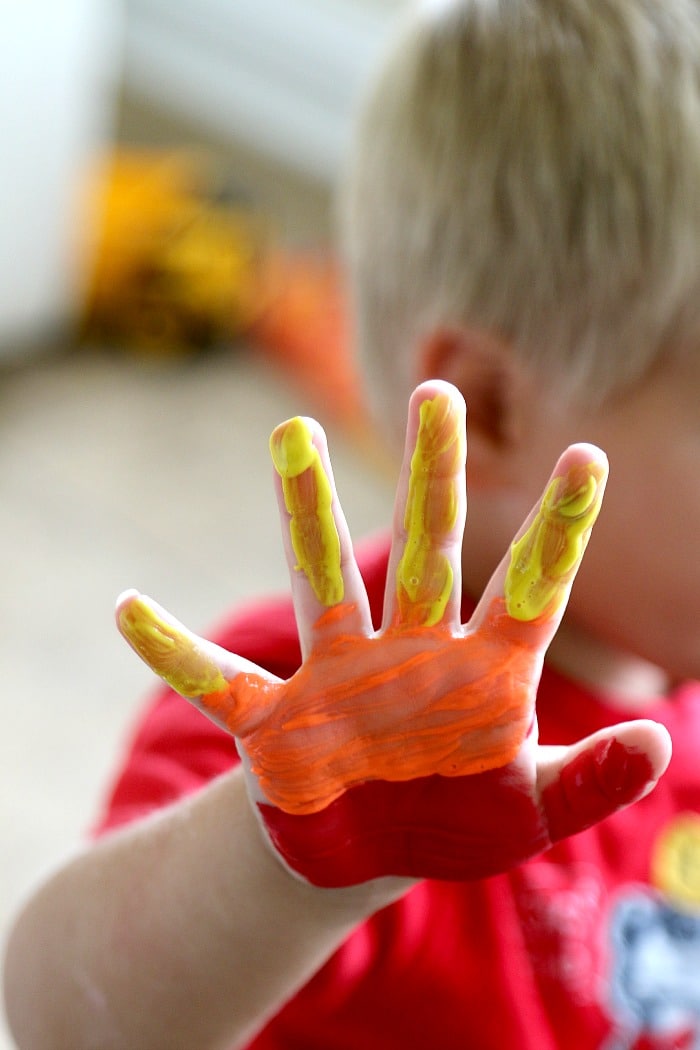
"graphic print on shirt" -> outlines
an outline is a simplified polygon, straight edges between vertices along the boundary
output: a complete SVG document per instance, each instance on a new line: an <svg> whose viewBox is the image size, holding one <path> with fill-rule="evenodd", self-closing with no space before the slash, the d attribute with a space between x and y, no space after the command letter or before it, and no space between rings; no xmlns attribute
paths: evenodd
<svg viewBox="0 0 700 1050"><path fill-rule="evenodd" d="M685 813L678 816L666 827L657 840L652 860L650 886L639 885L624 888L613 905L610 921L611 957L609 983L609 1007L617 1028L603 1050L700 1050L700 815Z"/></svg>
<svg viewBox="0 0 700 1050"><path fill-rule="evenodd" d="M541 863L525 866L521 872L523 880L517 894L520 925L535 979L544 1001L565 1001L572 1006L572 1017L582 1011L599 1011L599 989L605 973L604 941L601 936L600 916L606 902L606 888L599 869L592 864L576 862L571 864Z"/></svg>

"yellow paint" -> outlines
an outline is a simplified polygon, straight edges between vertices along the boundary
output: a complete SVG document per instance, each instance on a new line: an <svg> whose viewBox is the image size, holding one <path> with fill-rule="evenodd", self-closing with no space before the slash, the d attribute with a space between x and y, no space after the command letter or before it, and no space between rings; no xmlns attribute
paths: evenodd
<svg viewBox="0 0 700 1050"><path fill-rule="evenodd" d="M434 398L422 401L416 446L412 458L404 523L406 543L396 574L399 618L403 624L433 626L441 620L453 589L454 578L451 564L440 545L447 541L456 524L459 507L459 484L463 469L464 441L463 422L451 399L443 394L437 394Z"/></svg>
<svg viewBox="0 0 700 1050"><path fill-rule="evenodd" d="M553 616L565 599L569 585L583 556L590 533L599 511L602 497L602 483L605 473L599 463L573 467L565 476L555 478L548 487L534 522L520 540L511 547L511 559L504 586L507 611L510 616L521 621L532 621L543 615Z"/></svg>
<svg viewBox="0 0 700 1050"><path fill-rule="evenodd" d="M270 440L270 449L274 465L281 479L286 509L290 515L290 535L297 562L296 569L305 573L318 600L327 607L335 605L344 599L344 585L341 567L340 542L332 511L333 494L310 428L302 418L295 417L275 429Z"/></svg>
<svg viewBox="0 0 700 1050"><path fill-rule="evenodd" d="M218 667L198 646L184 630L160 617L143 598L135 597L122 608L119 614L119 625L123 634L140 657L175 690L185 697L192 699L229 689L226 680Z"/></svg>
<svg viewBox="0 0 700 1050"><path fill-rule="evenodd" d="M663 830L656 843L652 859L652 882L670 902L681 908L686 908L695 912L700 904L700 816L692 812L684 812L673 818L672 822Z"/></svg>

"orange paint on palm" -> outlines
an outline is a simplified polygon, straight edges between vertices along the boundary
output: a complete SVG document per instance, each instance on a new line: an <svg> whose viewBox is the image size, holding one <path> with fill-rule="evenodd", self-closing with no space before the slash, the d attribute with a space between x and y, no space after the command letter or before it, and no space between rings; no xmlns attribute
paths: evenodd
<svg viewBox="0 0 700 1050"><path fill-rule="evenodd" d="M318 645L296 675L286 682L272 681L254 673L241 673L227 683L211 656L177 622L162 618L146 601L135 597L120 613L120 628L137 652L175 688L241 740L267 799L290 814L319 812L351 786L373 779L400 781L433 774L458 776L503 766L515 757L532 723L533 690L530 684L537 650L511 643L512 624L500 600L494 601L487 621L477 633L452 637L440 628L391 628L380 637L344 634L341 617L355 618L355 608L346 602L318 621Z"/></svg>
<svg viewBox="0 0 700 1050"><path fill-rule="evenodd" d="M505 582L506 599L494 599L479 631L453 636L437 623L428 627L421 613L430 606L430 580L422 594L418 587L416 624L407 598L394 625L380 637L357 636L342 631L342 616L351 617L355 609L344 603L320 618L313 652L290 682L274 685L255 675L243 675L230 684L230 697L202 697L202 704L241 739L268 800L291 814L319 812L350 787L371 780L402 781L431 775L464 776L504 766L515 758L532 724L538 667L552 616L556 613L581 559L602 498L603 467L594 463L576 466L550 484L532 526L515 546ZM407 520L415 518L416 544L423 571L430 570L433 546L455 526L453 487L459 449L454 448L455 418L443 412L439 427L418 436L413 472L419 480L408 500ZM425 502L435 500L428 539ZM510 608L519 601L518 618Z"/></svg>
<svg viewBox="0 0 700 1050"><path fill-rule="evenodd" d="M321 634L318 646L295 676L286 683L271 683L254 674L240 674L225 693L202 696L199 702L210 715L241 739L267 799L288 813L317 813L353 785L376 779L399 781L430 775L461 776L503 766L516 756L532 724L534 696L532 681L536 657L533 649L509 643L507 626L511 622L500 601L494 601L488 623L477 634L450 638L441 628L392 628L379 639L335 633L325 644Z"/></svg>

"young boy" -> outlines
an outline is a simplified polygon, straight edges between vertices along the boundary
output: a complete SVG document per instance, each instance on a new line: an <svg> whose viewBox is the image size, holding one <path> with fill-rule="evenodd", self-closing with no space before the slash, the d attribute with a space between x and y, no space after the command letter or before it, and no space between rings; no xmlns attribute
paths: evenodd
<svg viewBox="0 0 700 1050"><path fill-rule="evenodd" d="M21 1047L424 1048L659 1048L700 1046L700 728L699 561L700 227L700 11L687 0L438 0L419 8L384 66L366 107L347 193L348 241L359 337L382 413L393 432L414 385L392 542L358 552L360 577L332 483L323 435L309 420L288 420L271 438L295 600L243 611L219 634L220 648L191 636L158 607L131 592L120 601L118 619L125 636L161 675L229 732L223 732L168 688L148 711L102 823L103 836L35 895L19 919L9 945L5 976L9 1016ZM608 495L564 618L550 646L537 695L539 745L532 703L542 658L555 631L602 498L607 463L613 463ZM469 404L469 515L465 533L463 401ZM510 554L499 560L524 519Z"/></svg>

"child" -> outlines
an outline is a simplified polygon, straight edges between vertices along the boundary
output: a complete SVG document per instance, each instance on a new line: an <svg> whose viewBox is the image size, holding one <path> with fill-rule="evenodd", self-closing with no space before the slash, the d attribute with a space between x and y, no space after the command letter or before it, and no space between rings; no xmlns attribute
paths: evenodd
<svg viewBox="0 0 700 1050"><path fill-rule="evenodd" d="M242 611L219 635L220 648L196 639L155 605L130 592L119 603L119 624L132 645L172 684L230 732L223 732L166 689L149 709L108 807L99 841L50 880L21 914L9 945L5 979L9 1013L20 1047L205 1047L530 1048L700 1047L700 772L695 754L700 734L699 564L700 486L697 481L700 308L700 11L687 0L435 0L417 11L388 59L368 102L347 190L348 241L359 337L382 416L393 430L414 385L392 542L359 552L360 578L335 494L322 433L308 420L287 421L271 439L295 600ZM614 471L608 495L564 619L549 649L537 697L540 745L531 704L542 658L557 625L603 494L606 458L583 438L607 450ZM469 406L469 514L465 534L463 403ZM669 758L664 725L674 741L674 762L652 792ZM524 518L511 554L499 560ZM528 513L544 486L541 510Z"/></svg>

